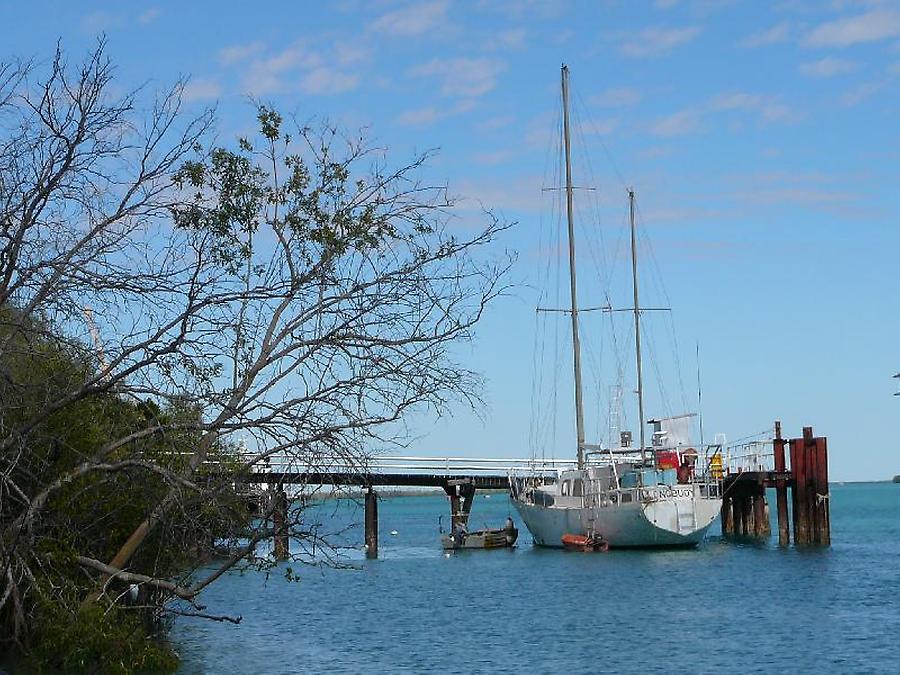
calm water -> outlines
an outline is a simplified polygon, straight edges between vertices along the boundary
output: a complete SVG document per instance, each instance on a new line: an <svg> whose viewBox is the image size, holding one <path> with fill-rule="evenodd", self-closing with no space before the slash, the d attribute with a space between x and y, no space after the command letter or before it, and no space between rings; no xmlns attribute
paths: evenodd
<svg viewBox="0 0 900 675"><path fill-rule="evenodd" d="M437 517L449 511L445 497L390 498L379 504L382 559L367 562L357 554L358 571L301 568L302 582L291 584L274 575L233 575L212 586L204 597L210 611L243 614L240 626L185 619L174 629L173 638L187 673L397 672L736 672L900 672L900 485L884 484L832 485L832 548L825 550L781 550L774 544L736 544L720 540L716 522L706 543L696 550L584 554L534 548L523 528L517 550L460 552L446 557L437 541ZM472 525L499 524L513 512L505 495L476 496ZM362 523L362 510L346 503L335 516ZM361 526L353 535L362 541Z"/></svg>

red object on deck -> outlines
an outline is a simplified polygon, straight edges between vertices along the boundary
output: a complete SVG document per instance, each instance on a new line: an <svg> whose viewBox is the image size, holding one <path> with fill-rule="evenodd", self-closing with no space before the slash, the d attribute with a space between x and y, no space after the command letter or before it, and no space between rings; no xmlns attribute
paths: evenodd
<svg viewBox="0 0 900 675"><path fill-rule="evenodd" d="M598 535L586 535L566 534L561 537L561 542L566 549L584 552L604 552L608 550L609 544L603 538Z"/></svg>
<svg viewBox="0 0 900 675"><path fill-rule="evenodd" d="M677 451L660 451L656 453L657 468L662 469L677 469L679 465L679 459Z"/></svg>

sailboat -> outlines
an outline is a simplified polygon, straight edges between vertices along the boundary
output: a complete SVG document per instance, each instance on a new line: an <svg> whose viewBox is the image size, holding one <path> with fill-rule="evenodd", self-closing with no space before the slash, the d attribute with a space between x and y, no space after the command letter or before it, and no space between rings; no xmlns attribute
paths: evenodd
<svg viewBox="0 0 900 675"><path fill-rule="evenodd" d="M721 508L721 447L713 445L695 449L690 440L690 415L648 420L645 425L644 412L639 293L635 222L635 194L628 190L631 236L633 308L607 311L629 311L633 312L640 444L634 448L630 432L621 432L617 448L585 443L575 255L573 193L570 144L568 67L563 64L561 74L569 271L571 309L566 311L571 317L574 376L574 399L577 442L575 468L560 470L555 478L539 475L510 475L511 500L538 546L571 547L571 542L582 542L594 551L611 548L696 546L702 541ZM645 426L653 424L652 445L646 443Z"/></svg>

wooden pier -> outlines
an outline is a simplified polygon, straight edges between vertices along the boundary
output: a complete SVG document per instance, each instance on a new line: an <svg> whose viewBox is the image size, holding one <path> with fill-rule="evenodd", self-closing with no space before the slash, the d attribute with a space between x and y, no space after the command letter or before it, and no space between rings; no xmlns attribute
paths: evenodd
<svg viewBox="0 0 900 675"><path fill-rule="evenodd" d="M723 477L723 501L721 509L722 534L726 536L751 537L767 537L771 535L770 515L766 493L767 488L775 488L779 542L784 547L790 543L790 519L793 518L793 535L795 545L830 545L830 516L827 461L827 438L813 436L812 427L803 427L803 437L789 440L782 438L780 422L776 422L773 444L774 470L754 470L731 473ZM790 468L786 466L785 445L790 447ZM787 493L789 487L791 492L791 505L789 514Z"/></svg>
<svg viewBox="0 0 900 675"><path fill-rule="evenodd" d="M364 492L365 551L367 558L377 558L379 546L378 507L377 487L429 487L442 488L449 499L452 526L466 525L477 489L507 489L509 471L526 471L533 475L555 477L558 469L573 466L574 462L567 460L492 459L449 457L389 457L373 458L366 470L337 463L326 466L295 468L269 466L263 471L246 474L238 480L246 485L266 484L275 489L270 498L275 500L272 515L274 534L274 554L277 560L287 560L290 556L287 527L289 502L284 485L330 485L361 488Z"/></svg>

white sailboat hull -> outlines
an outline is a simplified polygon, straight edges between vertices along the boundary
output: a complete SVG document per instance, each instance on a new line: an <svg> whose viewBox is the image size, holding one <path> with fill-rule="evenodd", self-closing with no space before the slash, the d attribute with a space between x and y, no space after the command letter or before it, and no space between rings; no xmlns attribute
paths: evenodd
<svg viewBox="0 0 900 675"><path fill-rule="evenodd" d="M719 512L721 500L695 496L689 497L592 507L542 506L513 499L514 504L532 536L535 544L551 547L562 547L562 535L598 533L613 547L668 547L697 545L702 541Z"/></svg>

